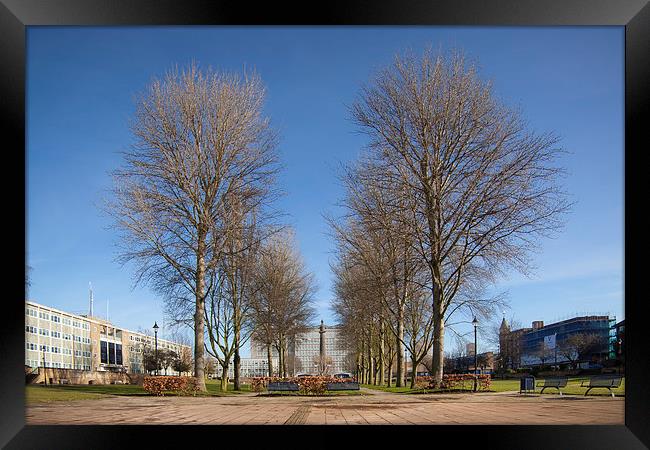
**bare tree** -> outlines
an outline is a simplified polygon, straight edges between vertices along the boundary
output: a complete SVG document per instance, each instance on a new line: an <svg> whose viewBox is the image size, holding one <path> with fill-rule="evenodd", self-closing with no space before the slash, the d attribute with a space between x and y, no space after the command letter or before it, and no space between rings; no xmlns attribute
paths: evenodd
<svg viewBox="0 0 650 450"><path fill-rule="evenodd" d="M371 84L365 87L351 109L353 119L370 138L365 157L388 186L402 186L393 191L406 194L400 199L410 215L403 223L402 233L411 236L422 259L429 271L434 323L433 350L433 377L441 382L443 371L445 318L455 304L471 310L477 308L470 295L462 295L469 288L476 288L493 281L511 267L526 273L529 268L529 252L534 249L540 236L547 236L561 226L560 216L569 206L556 182L561 170L553 165L558 154L557 138L551 134L537 134L529 130L518 111L499 102L493 94L491 84L479 79L476 67L457 52L447 56L426 51L421 58L410 55L396 57L392 65L379 72Z"/></svg>
<svg viewBox="0 0 650 450"><path fill-rule="evenodd" d="M291 231L286 230L272 236L261 248L254 276L254 292L251 307L256 339L265 344L267 349L269 374L273 373L272 358L272 345L278 351L279 376L288 376L287 364L288 340L306 329L314 313L311 304L316 287L313 274L308 272L299 254Z"/></svg>
<svg viewBox="0 0 650 450"><path fill-rule="evenodd" d="M183 373L191 371L192 365L192 356L190 350L186 347L182 347L180 351L173 360L171 365L172 369L178 372L179 377Z"/></svg>
<svg viewBox="0 0 650 450"><path fill-rule="evenodd" d="M348 214L340 221L328 218L337 246L338 257L340 261L346 260L345 266L364 266L365 280L361 285L357 281L356 295L370 296L381 302L378 311L382 319L373 319L379 327L380 335L388 330L395 340L395 346L397 377L396 386L402 386L404 382L404 367L405 325L407 304L420 288L417 277L422 275L422 266L416 258L413 249L413 243L400 227L400 215L404 214L404 202L395 194L399 186L388 186L382 183L380 173L375 171L373 166L362 163L349 167L342 177L346 190L346 196L341 206L348 208ZM371 352L367 358L371 358L373 346L369 345L366 349ZM384 339L374 339L374 342L384 343ZM369 336L371 341L374 331L374 327ZM384 358L379 358L382 365Z"/></svg>
<svg viewBox="0 0 650 450"><path fill-rule="evenodd" d="M221 260L231 224L226 220L234 198L264 197L276 171L276 135L262 111L265 93L260 77L254 73L239 75L200 70L194 62L188 69L168 71L162 80L155 78L139 97L131 127L135 142L131 150L124 153L125 165L114 173L113 200L107 202L107 211L114 216L117 228L122 231L123 248L119 260L137 264L136 283L149 282L166 297L183 298L191 301L193 306L194 353L195 375L200 389L205 390L204 374L205 300L214 286L210 284L209 275Z"/></svg>
<svg viewBox="0 0 650 450"><path fill-rule="evenodd" d="M216 373L216 369L217 365L215 359L211 357L207 356L205 361L204 364L205 370L205 374L208 375Z"/></svg>
<svg viewBox="0 0 650 450"><path fill-rule="evenodd" d="M606 345L606 341L601 337L603 336L593 333L576 333L568 336L559 342L557 352L568 360L574 369L576 368L579 361L587 359L594 353L600 353Z"/></svg>
<svg viewBox="0 0 650 450"><path fill-rule="evenodd" d="M545 363L555 356L555 350L548 347L543 340L542 340L532 353L532 356L536 357L540 361L542 368L547 364Z"/></svg>

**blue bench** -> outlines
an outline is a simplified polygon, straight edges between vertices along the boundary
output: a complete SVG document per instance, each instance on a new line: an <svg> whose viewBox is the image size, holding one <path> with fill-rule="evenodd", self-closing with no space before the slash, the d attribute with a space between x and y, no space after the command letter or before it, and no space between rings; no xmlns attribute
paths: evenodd
<svg viewBox="0 0 650 450"><path fill-rule="evenodd" d="M291 382L269 382L267 388L268 391L298 391L299 387L297 383Z"/></svg>
<svg viewBox="0 0 650 450"><path fill-rule="evenodd" d="M337 383L327 383L326 388L329 391L353 390L359 390L360 386L358 382L341 382Z"/></svg>

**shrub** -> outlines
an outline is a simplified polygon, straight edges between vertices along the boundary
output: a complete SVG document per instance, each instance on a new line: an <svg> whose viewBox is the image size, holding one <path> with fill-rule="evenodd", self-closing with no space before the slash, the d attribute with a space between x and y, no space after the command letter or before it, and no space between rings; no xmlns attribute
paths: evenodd
<svg viewBox="0 0 650 450"><path fill-rule="evenodd" d="M167 376L145 376L143 383L143 389L149 393L158 396L164 396L164 392L174 392L180 395L195 395L198 390L198 385L196 379L193 377Z"/></svg>
<svg viewBox="0 0 650 450"><path fill-rule="evenodd" d="M481 374L477 375L471 374L444 374L442 382L439 384L431 377L418 377L415 384L421 386L426 385L426 388L433 389L439 388L443 390L473 390L475 377L478 379L477 389L485 391L489 390L491 383L491 374Z"/></svg>
<svg viewBox="0 0 650 450"><path fill-rule="evenodd" d="M266 390L269 382L293 382L297 384L301 393L308 394L323 394L326 390L328 383L341 383L353 381L353 382L357 380L353 378L351 379L335 378L331 376L312 376L308 377L290 377L286 378L278 377L255 377L251 379L251 389L255 392L261 392Z"/></svg>

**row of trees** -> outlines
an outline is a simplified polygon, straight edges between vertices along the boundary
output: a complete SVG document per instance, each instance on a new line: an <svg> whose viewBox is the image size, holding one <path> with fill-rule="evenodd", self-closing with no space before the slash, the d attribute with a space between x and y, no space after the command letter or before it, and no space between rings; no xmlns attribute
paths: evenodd
<svg viewBox="0 0 650 450"><path fill-rule="evenodd" d="M121 234L121 262L136 265L136 283L149 283L165 299L165 312L173 324L191 327L194 335L194 374L201 390L205 390L205 367L206 353L218 360L223 372L222 389L226 389L228 365L234 361L235 389L240 389L240 351L255 329L266 346L275 346L280 352L282 369L286 371L286 338L295 330L306 325L312 314L310 303L315 283L301 261L290 230L277 224L278 213L272 206L279 193L273 184L279 169L277 162L277 134L263 112L265 89L259 76L252 71L241 75L200 70L195 62L186 69L169 71L162 79L155 79L139 97L131 127L135 143L124 153L124 165L114 172L114 188L106 206Z"/></svg>
<svg viewBox="0 0 650 450"><path fill-rule="evenodd" d="M390 372L396 359L396 386L404 385L403 361L404 349L409 352L414 368L432 353L431 373L439 383L443 376L445 331L476 316L483 322L503 303L503 296L487 296L485 289L508 270L528 271L529 255L541 237L549 235L561 226L560 216L570 207L556 180L562 171L554 165L559 152L557 136L530 131L518 110L505 105L495 97L491 84L479 78L476 65L459 53L444 54L427 51L421 56L399 55L364 88L351 108L352 119L370 141L358 160L344 168L341 179L346 192L342 204L346 212L342 217L328 218L336 245L334 308L355 353L360 376L366 382L383 383L385 369Z"/></svg>

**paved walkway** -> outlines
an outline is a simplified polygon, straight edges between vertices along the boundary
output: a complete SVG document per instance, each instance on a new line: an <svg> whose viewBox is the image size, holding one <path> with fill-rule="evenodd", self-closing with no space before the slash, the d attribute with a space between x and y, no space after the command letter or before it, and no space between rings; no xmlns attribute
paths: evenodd
<svg viewBox="0 0 650 450"><path fill-rule="evenodd" d="M624 424L624 398L544 395L528 396L512 392L492 393L434 394L424 395L388 393L363 389L364 395L328 397L260 397L253 395L199 398L185 397L116 397L32 405L26 409L26 418L28 424L287 424L556 424Z"/></svg>

